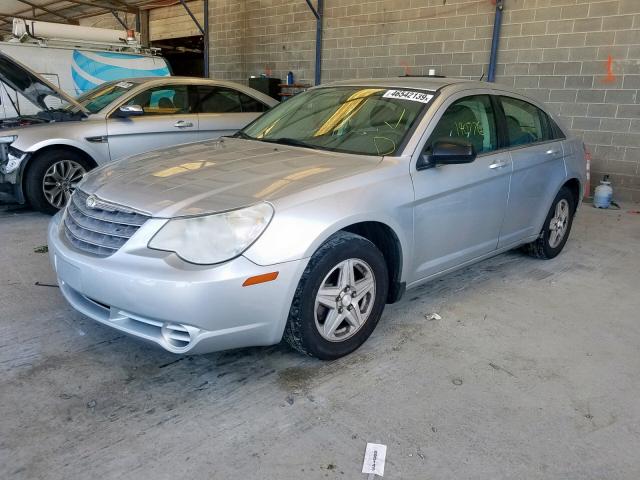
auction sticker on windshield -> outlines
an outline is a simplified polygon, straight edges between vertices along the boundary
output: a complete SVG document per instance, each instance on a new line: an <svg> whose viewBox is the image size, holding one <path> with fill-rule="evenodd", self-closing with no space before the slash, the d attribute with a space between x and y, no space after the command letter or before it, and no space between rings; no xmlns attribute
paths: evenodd
<svg viewBox="0 0 640 480"><path fill-rule="evenodd" d="M407 100L419 102L424 103L428 103L432 99L434 95L422 92L406 90L387 90L383 96L383 98L393 98L403 100Z"/></svg>

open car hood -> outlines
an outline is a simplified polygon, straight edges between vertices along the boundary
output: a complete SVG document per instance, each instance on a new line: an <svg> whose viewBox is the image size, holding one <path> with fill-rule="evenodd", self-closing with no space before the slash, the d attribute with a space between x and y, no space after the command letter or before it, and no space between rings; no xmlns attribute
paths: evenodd
<svg viewBox="0 0 640 480"><path fill-rule="evenodd" d="M13 58L1 52L0 53L0 80L13 89L19 92L41 110L46 111L50 109L45 103L45 99L49 96L57 98L75 106L82 112L87 113L86 109L75 100L53 84Z"/></svg>

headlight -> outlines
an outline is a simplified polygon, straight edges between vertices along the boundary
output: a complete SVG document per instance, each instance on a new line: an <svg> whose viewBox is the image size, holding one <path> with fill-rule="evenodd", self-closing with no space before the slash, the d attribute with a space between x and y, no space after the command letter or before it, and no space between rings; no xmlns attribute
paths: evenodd
<svg viewBox="0 0 640 480"><path fill-rule="evenodd" d="M152 249L174 252L184 260L196 264L213 264L223 262L238 256L243 252L259 237L269 224L274 212L272 206L266 202L249 207L219 214L171 220L164 225L149 242L148 247Z"/></svg>

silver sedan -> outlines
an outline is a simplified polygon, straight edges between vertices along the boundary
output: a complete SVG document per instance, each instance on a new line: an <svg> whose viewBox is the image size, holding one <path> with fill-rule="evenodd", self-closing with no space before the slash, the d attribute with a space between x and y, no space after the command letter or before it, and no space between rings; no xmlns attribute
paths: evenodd
<svg viewBox="0 0 640 480"><path fill-rule="evenodd" d="M100 323L181 354L278 343L284 338L295 350L324 359L334 359L354 351L369 337L381 317L385 304L397 301L405 291L464 266L520 246L536 257L550 259L559 254L567 241L586 178L584 148L541 103L498 85L443 78L399 78L341 82L311 89L274 108L232 137L162 150L109 164L87 175L74 194L68 208L53 218L49 230L49 251L63 294L73 307Z"/></svg>
<svg viewBox="0 0 640 480"><path fill-rule="evenodd" d="M279 102L253 89L236 83L199 78L169 77L122 79L105 83L73 100L49 82L23 65L0 53L0 79L29 99L42 110L36 115L25 115L3 120L0 132L0 189L21 203L27 200L35 209L53 214L66 204L77 183L88 170L120 158L168 146L214 138L234 133Z"/></svg>

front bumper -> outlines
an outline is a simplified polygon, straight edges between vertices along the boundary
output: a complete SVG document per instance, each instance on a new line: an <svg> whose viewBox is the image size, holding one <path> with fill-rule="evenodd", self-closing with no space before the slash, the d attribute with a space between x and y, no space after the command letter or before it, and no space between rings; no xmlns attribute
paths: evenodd
<svg viewBox="0 0 640 480"><path fill-rule="evenodd" d="M25 199L22 184L22 180L25 167L31 154L26 153L15 163L17 159L12 159L0 165L0 200L8 202L13 201L19 203L25 203Z"/></svg>
<svg viewBox="0 0 640 480"><path fill-rule="evenodd" d="M147 249L145 244L165 221L153 219L146 222L120 250L106 258L93 257L72 248L60 230L61 212L50 221L48 241L51 262L58 278L61 291L72 307L94 320L128 334L154 343L173 353L204 353L234 348L275 344L281 340L295 290L308 259L260 267L242 256L226 263L214 266L197 266L182 261L175 254ZM243 287L243 282L249 277L274 271L279 271L276 281Z"/></svg>

